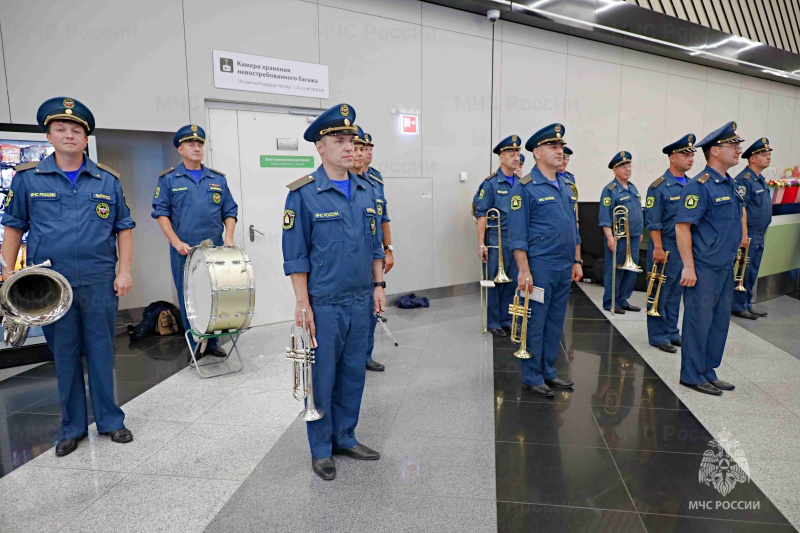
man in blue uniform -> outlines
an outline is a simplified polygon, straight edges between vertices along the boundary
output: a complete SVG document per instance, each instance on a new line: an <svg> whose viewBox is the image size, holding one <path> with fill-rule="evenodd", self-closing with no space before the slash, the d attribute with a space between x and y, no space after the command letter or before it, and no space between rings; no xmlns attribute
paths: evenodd
<svg viewBox="0 0 800 533"><path fill-rule="evenodd" d="M603 228L607 243L604 268L604 287L603 306L605 310L611 310L612 300L612 290L613 252L617 244L617 266L625 263L628 239L624 237L615 242L613 234L613 212L616 207L623 206L627 208L631 254L633 261L637 263L643 232L643 217L640 194L634 184L630 182L632 171L631 165L632 157L628 151L621 151L613 157L607 166L615 173L615 179L602 190L599 212L599 226ZM614 313L622 314L626 311L639 312L640 308L629 303L628 300L633 292L637 273L630 270L618 269L616 273L615 304Z"/></svg>
<svg viewBox="0 0 800 533"><path fill-rule="evenodd" d="M575 176L571 173L566 170L570 160L571 155L574 153L572 149L567 146L564 146L564 150L562 164L558 167L557 175L570 181L574 184L576 183Z"/></svg>
<svg viewBox="0 0 800 533"><path fill-rule="evenodd" d="M159 177L152 204L153 209L151 216L155 218L170 243L170 258L173 280L175 284L179 301L182 320L186 330L191 329L186 314L183 289L184 266L191 247L199 245L204 240L212 240L215 246L234 246L233 236L237 219L238 207L227 185L225 175L202 164L204 143L206 138L204 130L196 125L187 125L178 130L173 138L173 143L182 158L182 163L164 170ZM217 338L213 338L208 341L204 354L225 358L226 352L218 346ZM194 338L190 336L191 348L196 349Z"/></svg>
<svg viewBox="0 0 800 533"><path fill-rule="evenodd" d="M751 239L749 247L749 263L746 268L744 280L745 292L734 291L732 303L732 314L744 318L755 320L759 317L767 316L767 312L756 311L752 306L753 290L757 279L764 248L765 234L772 219L772 207L770 194L762 173L764 169L770 166L772 149L767 138L762 136L743 153L743 157L748 160L748 166L734 179L739 195L744 199L746 222L746 230L741 244L746 245L747 238Z"/></svg>
<svg viewBox="0 0 800 533"><path fill-rule="evenodd" d="M524 154L520 153L519 158L519 166L517 170L515 172L515 176L520 177L524 176L524 168L525 158Z"/></svg>
<svg viewBox="0 0 800 533"><path fill-rule="evenodd" d="M645 222L650 235L650 242L648 246L647 272L651 272L654 263L662 264L667 261L666 266L658 266L659 274L663 268L666 279L661 286L657 310L661 316L647 316L648 337L650 345L657 347L662 351L669 353L677 352L676 346L681 346L680 332L677 326L681 299L683 290L679 283L683 267L675 238L675 218L681 202L681 195L683 188L687 183L685 173L692 168L695 150L694 146L695 136L690 133L662 149L663 153L668 155L670 164L669 169L652 183L648 189L646 200ZM655 291L657 280L653 286Z"/></svg>
<svg viewBox="0 0 800 533"><path fill-rule="evenodd" d="M359 126L359 137L364 139L364 166L366 170L364 177L375 186L376 198L376 207L382 231L382 242L385 255L384 264L384 275L390 271L394 264L393 249L391 237L391 232L383 179L381 173L370 166L373 158L373 150L374 144L372 136L368 133L364 133ZM368 339L366 370L381 372L385 370L385 366L372 359L374 348L374 341L378 318L371 312L370 317L370 327Z"/></svg>
<svg viewBox="0 0 800 533"><path fill-rule="evenodd" d="M699 392L712 395L721 395L723 390L734 390L734 385L718 379L715 370L721 363L730 321L730 309L733 290L732 266L744 232L743 203L737 192L734 181L726 172L738 163L742 139L737 135L735 122L730 122L706 136L697 146L702 148L707 164L704 170L683 188L682 199L676 218L676 239L683 265L680 285L684 287L684 308L680 383Z"/></svg>
<svg viewBox="0 0 800 533"><path fill-rule="evenodd" d="M355 436L365 378L365 361L371 313L385 311L385 283L383 279L383 253L379 220L372 186L352 172L355 110L347 104L340 104L324 112L309 126L304 135L305 140L315 143L323 163L316 171L290 184L283 217L283 241L284 271L291 279L296 298L295 319L300 326L304 309L311 335L317 345L313 370L313 384L316 407L325 414L320 420L306 423L313 471L324 480L335 479L336 467L331 455L343 455L359 460L378 460L379 453L359 443Z"/></svg>
<svg viewBox="0 0 800 533"><path fill-rule="evenodd" d="M521 178L513 190L510 204L511 214L509 224L510 243L519 272L515 288L531 290L535 287L543 289L543 302L536 302L532 294L530 302L531 315L527 327L527 348L533 357L521 360L524 387L532 393L552 398L554 394L551 388L570 389L574 383L558 377L554 367L558 352L567 308L571 282L582 278L582 264L577 246L580 242L574 208L577 199L564 179L555 175L562 159L565 127L557 123L541 129L532 135L525 144L525 149L533 152L535 164L530 174Z"/></svg>
<svg viewBox="0 0 800 533"><path fill-rule="evenodd" d="M127 295L133 286L130 271L134 223L115 170L92 161L84 153L95 124L93 115L83 104L73 98L57 97L42 103L37 114L37 120L56 152L40 162L19 165L6 201L2 223L5 227L2 254L8 265L15 265L23 234L27 231L27 263L38 264L50 259L53 269L69 280L73 293L72 306L60 320L43 328L47 344L54 355L62 414L62 427L55 454L63 457L76 449L79 441L87 436L88 424L82 357L87 359L90 397L97 431L120 443L131 442L132 432L124 427L124 415L114 398L114 340L119 296ZM6 270L6 277L14 273Z"/></svg>
<svg viewBox="0 0 800 533"><path fill-rule="evenodd" d="M500 157L500 168L484 180L475 196L474 200L480 261L488 263L488 277L493 280L498 273L500 257L498 252L502 252L505 272L512 281L505 283L499 283L493 288L488 289L487 320L488 331L494 335L504 337L510 333L511 317L508 312L509 306L513 300L515 289L513 281L516 277L517 269L511 249L508 233L508 219L510 214L511 192L516 180L515 172L519 166L519 160L521 141L517 135L512 135L499 142L492 151ZM501 234L503 250L497 250L499 236L495 228L487 232L487 211L494 207L500 211ZM496 225L498 221L494 220L490 223Z"/></svg>

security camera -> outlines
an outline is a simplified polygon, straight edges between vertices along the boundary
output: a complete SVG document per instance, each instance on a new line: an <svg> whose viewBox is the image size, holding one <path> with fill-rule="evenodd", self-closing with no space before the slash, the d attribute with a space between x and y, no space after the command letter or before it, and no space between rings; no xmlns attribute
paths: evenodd
<svg viewBox="0 0 800 533"><path fill-rule="evenodd" d="M500 15L500 11L495 9L491 10L487 10L487 17L490 22L494 23L499 19Z"/></svg>

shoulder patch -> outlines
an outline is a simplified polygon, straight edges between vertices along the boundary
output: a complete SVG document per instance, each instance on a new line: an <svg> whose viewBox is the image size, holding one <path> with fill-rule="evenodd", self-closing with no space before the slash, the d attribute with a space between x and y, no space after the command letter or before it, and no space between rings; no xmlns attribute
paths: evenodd
<svg viewBox="0 0 800 533"><path fill-rule="evenodd" d="M532 181L530 174L530 173L518 179L518 182L524 185L526 185Z"/></svg>
<svg viewBox="0 0 800 533"><path fill-rule="evenodd" d="M98 168L99 168L111 174L116 178L119 179L120 177L120 173L114 169L108 166L101 163L97 163Z"/></svg>
<svg viewBox="0 0 800 533"><path fill-rule="evenodd" d="M751 174L750 172L746 172L742 177L747 180L749 180L751 176Z"/></svg>
<svg viewBox="0 0 800 533"><path fill-rule="evenodd" d="M382 179L380 179L378 175L374 173L368 173L371 179L383 185L383 183Z"/></svg>
<svg viewBox="0 0 800 533"><path fill-rule="evenodd" d="M607 190L612 191L616 188L616 184L615 182L611 182L607 187L606 186Z"/></svg>
<svg viewBox="0 0 800 533"><path fill-rule="evenodd" d="M356 175L365 181L367 183L374 188L378 187L377 186L371 179L368 179L364 176Z"/></svg>
<svg viewBox="0 0 800 533"><path fill-rule="evenodd" d="M174 167L170 167L166 169L157 177L162 177L167 174L173 171L174 169Z"/></svg>
<svg viewBox="0 0 800 533"><path fill-rule="evenodd" d="M311 175L307 175L287 185L287 187L290 191L294 191L300 188L305 185L314 181L314 177Z"/></svg>
<svg viewBox="0 0 800 533"><path fill-rule="evenodd" d="M39 163L39 161L32 161L34 162L30 162L18 165L15 167L15 171L19 172L37 167Z"/></svg>
<svg viewBox="0 0 800 533"><path fill-rule="evenodd" d="M496 171L492 173L492 174L485 178L486 181L490 180L494 177L495 177L497 173Z"/></svg>
<svg viewBox="0 0 800 533"><path fill-rule="evenodd" d="M224 177L226 177L226 174L215 169L209 167L209 168L211 171Z"/></svg>
<svg viewBox="0 0 800 533"><path fill-rule="evenodd" d="M698 178L697 179L698 183L705 184L709 179L711 174L707 173Z"/></svg>
<svg viewBox="0 0 800 533"><path fill-rule="evenodd" d="M662 176L661 176L655 180L655 181L651 183L650 187L655 188L656 188L662 183L667 180Z"/></svg>

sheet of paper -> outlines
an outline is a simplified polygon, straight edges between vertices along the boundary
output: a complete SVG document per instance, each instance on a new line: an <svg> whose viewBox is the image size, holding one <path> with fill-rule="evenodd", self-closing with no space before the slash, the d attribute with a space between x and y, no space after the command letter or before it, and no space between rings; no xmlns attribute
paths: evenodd
<svg viewBox="0 0 800 533"><path fill-rule="evenodd" d="M534 286L531 295L531 299L535 302L542 303L543 305L544 301L544 289L536 286Z"/></svg>

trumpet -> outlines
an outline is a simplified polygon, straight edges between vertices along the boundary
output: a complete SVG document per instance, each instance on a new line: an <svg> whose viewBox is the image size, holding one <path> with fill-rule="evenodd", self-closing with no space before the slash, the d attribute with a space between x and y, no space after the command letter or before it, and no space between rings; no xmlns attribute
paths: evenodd
<svg viewBox="0 0 800 533"><path fill-rule="evenodd" d="M749 248L751 240L748 237L747 246L738 248L736 260L734 266L734 281L738 283L734 290L736 291L743 292L747 291L744 285L745 272L750 261L749 254Z"/></svg>
<svg viewBox="0 0 800 533"><path fill-rule="evenodd" d="M658 317L662 316L658 311L658 306L660 295L660 291L667 278L665 274L665 270L668 259L669 251L665 252L665 259L662 266L660 275L658 272L658 264L654 262L651 272L647 274L648 283L646 295L646 303L651 304L651 308L645 313L649 316ZM655 295L651 297L654 284L657 280L658 284L656 290Z"/></svg>
<svg viewBox="0 0 800 533"><path fill-rule="evenodd" d="M524 291L524 305L520 305L520 290L516 289L513 303L509 305L509 313L512 317L511 334L510 340L516 344L520 344L520 348L513 355L518 358L523 359L529 359L533 356L527 351L526 346L527 330L528 320L531 314L529 307L530 291L528 288L529 279L526 279L526 287Z"/></svg>
<svg viewBox="0 0 800 533"><path fill-rule="evenodd" d="M293 397L298 400L306 400L306 407L300 414L307 423L318 420L324 416L323 412L315 408L314 397L312 366L315 361L314 348L311 335L306 320L306 310L302 309L302 328L300 334L296 334L294 323L291 329L290 343L286 350L286 358L293 363Z"/></svg>
<svg viewBox="0 0 800 533"><path fill-rule="evenodd" d="M614 314L616 305L616 270L619 269L627 270L639 273L643 271L633 260L631 250L630 232L627 207L623 206L618 206L613 209L612 216L613 227L612 229L615 242L615 246L613 254L613 264L615 268L612 268L612 296L611 313ZM617 265L617 245L620 238L625 238L627 246L625 261L623 265Z"/></svg>

